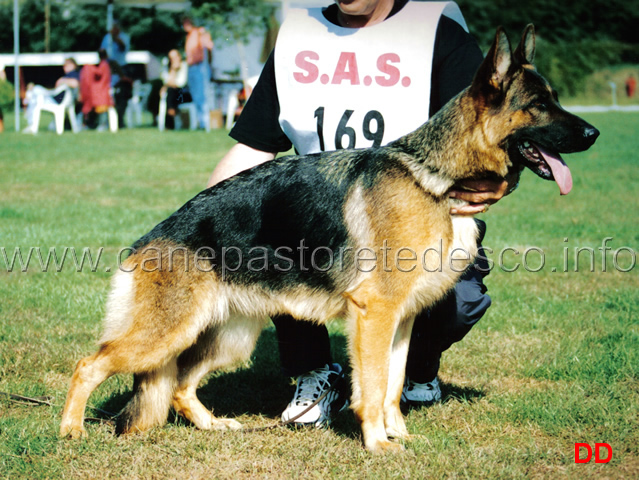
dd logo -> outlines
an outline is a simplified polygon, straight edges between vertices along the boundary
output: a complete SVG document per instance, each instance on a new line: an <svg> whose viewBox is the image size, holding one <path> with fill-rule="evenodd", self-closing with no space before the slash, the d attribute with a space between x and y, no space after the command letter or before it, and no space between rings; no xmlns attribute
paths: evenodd
<svg viewBox="0 0 639 480"><path fill-rule="evenodd" d="M575 443L575 463L587 463L591 461L593 454L593 449L589 444L585 443ZM606 443L595 443L594 452L595 459L595 463L608 463L612 458L613 453L610 445ZM600 458L600 451L602 447L606 449L608 453L606 458ZM580 450L583 448L587 450L587 456L584 458L580 458Z"/></svg>

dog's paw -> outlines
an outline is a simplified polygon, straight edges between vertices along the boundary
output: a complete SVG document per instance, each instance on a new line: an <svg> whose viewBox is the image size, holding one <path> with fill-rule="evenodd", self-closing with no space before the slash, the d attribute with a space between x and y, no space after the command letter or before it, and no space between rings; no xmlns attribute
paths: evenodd
<svg viewBox="0 0 639 480"><path fill-rule="evenodd" d="M405 428L403 429L392 428L386 427L386 433L388 437L393 439L405 441L409 441L412 439L412 435L408 433L408 432Z"/></svg>
<svg viewBox="0 0 639 480"><path fill-rule="evenodd" d="M393 442L389 440L383 441L377 441L370 445L366 445L367 450L374 454L397 453L404 451L405 449L403 445L398 443Z"/></svg>
<svg viewBox="0 0 639 480"><path fill-rule="evenodd" d="M86 431L83 426L62 425L60 429L60 437L65 438L74 439L74 440L82 438L86 438L88 435Z"/></svg>
<svg viewBox="0 0 639 480"><path fill-rule="evenodd" d="M243 428L242 424L232 419L216 418L212 421L212 429L217 430L231 430L235 431Z"/></svg>
<svg viewBox="0 0 639 480"><path fill-rule="evenodd" d="M398 405L394 408L386 409L385 414L385 430L387 437L399 440L406 440L410 439L410 435L407 429L405 422Z"/></svg>

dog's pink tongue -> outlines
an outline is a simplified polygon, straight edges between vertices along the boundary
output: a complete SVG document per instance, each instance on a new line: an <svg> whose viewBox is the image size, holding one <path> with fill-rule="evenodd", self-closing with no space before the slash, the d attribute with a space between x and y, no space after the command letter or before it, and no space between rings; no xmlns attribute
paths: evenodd
<svg viewBox="0 0 639 480"><path fill-rule="evenodd" d="M563 160L558 154L554 154L542 149L539 145L535 145L552 171L555 180L559 187L561 195L566 195L571 191L573 184L572 178L570 170Z"/></svg>

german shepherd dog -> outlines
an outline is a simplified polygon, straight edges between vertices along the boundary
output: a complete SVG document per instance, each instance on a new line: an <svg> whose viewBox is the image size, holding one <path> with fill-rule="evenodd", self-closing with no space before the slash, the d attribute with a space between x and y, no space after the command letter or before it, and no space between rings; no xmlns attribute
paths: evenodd
<svg viewBox="0 0 639 480"><path fill-rule="evenodd" d="M592 126L562 109L552 88L532 66L535 45L534 28L528 25L514 54L503 30L498 28L494 42L471 84L422 127L384 147L323 153L272 160L201 192L132 246L132 253L113 276L105 320L105 330L97 353L81 360L75 369L62 417L61 436L84 436L83 417L88 397L106 378L119 373L135 373L133 397L118 417L117 433L142 431L165 423L170 406L200 429L238 429L241 425L233 419L216 418L198 399L195 391L201 379L212 370L224 369L248 359L269 316L284 314L321 323L337 317L346 319L352 375L352 407L361 425L365 447L374 452L403 449L394 439L410 438L399 407L408 347L414 316L444 297L476 254L477 227L472 216L450 216L449 189L464 179L503 178L527 167L544 179L555 179L563 195L572 187L570 172L559 155L588 149L600 133ZM397 263L378 260L381 252L396 254ZM411 269L405 260L418 260ZM426 255L441 248L442 255Z"/></svg>

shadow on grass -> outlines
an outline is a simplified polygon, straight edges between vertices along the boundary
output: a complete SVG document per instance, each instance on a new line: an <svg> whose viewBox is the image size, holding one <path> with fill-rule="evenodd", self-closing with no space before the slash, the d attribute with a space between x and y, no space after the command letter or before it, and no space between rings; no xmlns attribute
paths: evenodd
<svg viewBox="0 0 639 480"><path fill-rule="evenodd" d="M484 390L444 383L440 383L442 393L443 403L446 403L456 401L464 403L473 403L487 395Z"/></svg>
<svg viewBox="0 0 639 480"><path fill-rule="evenodd" d="M440 385L442 396L442 403L444 404L453 402L468 403L473 403L485 396L485 391L473 388L459 386L452 384L450 384L440 381ZM429 406L418 406L411 405L401 407L405 413L412 410L418 410Z"/></svg>
<svg viewBox="0 0 639 480"><path fill-rule="evenodd" d="M266 417L276 423L294 393L295 387L291 380L280 373L280 362L275 328L269 328L262 333L252 356L251 366L231 372L214 374L198 389L198 398L208 408L213 410L216 416L233 418L246 415ZM441 382L443 403L454 402L474 402L486 395L484 391L467 387L462 387ZM347 409L337 415L330 428L338 434L351 438L361 438L361 432L358 423L351 411ZM344 366L346 389L350 397L350 369L348 362L345 337L340 334L330 334L334 360ZM109 412L119 412L131 397L131 390L111 396L100 408ZM168 423L189 423L171 411ZM109 418L106 414L98 412L87 412L87 414L99 418ZM405 413L427 407L411 407L402 409Z"/></svg>

